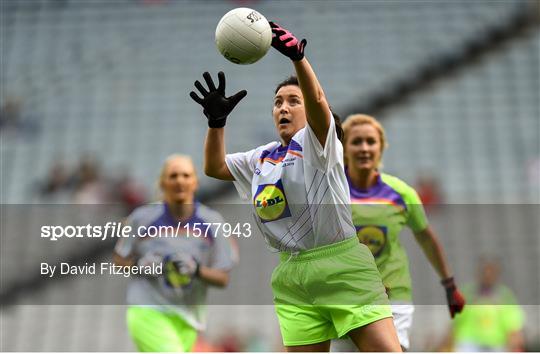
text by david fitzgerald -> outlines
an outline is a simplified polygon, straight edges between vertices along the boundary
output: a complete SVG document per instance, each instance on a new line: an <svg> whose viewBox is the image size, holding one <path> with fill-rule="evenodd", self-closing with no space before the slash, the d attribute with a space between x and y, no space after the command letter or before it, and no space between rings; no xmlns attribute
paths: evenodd
<svg viewBox="0 0 540 354"><path fill-rule="evenodd" d="M83 265L74 265L64 262L59 265L51 265L48 263L41 263L40 270L41 275L51 277L58 275L120 275L126 277L133 275L148 276L158 276L163 274L162 264L143 265L121 266L108 262L94 263L86 263Z"/></svg>

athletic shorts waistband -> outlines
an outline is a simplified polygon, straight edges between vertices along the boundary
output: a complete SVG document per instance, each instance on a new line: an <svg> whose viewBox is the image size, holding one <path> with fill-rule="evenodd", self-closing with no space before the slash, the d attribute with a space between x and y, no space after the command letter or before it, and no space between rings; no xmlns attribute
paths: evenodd
<svg viewBox="0 0 540 354"><path fill-rule="evenodd" d="M342 241L307 250L303 251L293 252L280 252L280 262L300 262L309 261L315 259L325 258L330 256L334 256L342 253L348 250L355 245L360 243L357 237L353 236L349 238Z"/></svg>

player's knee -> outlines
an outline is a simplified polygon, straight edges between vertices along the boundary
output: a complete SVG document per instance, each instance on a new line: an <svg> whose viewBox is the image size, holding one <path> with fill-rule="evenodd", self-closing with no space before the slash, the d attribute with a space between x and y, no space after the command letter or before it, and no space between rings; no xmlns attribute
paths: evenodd
<svg viewBox="0 0 540 354"><path fill-rule="evenodd" d="M391 318L384 319L374 322L362 327L351 330L348 334L355 344L359 351L378 352L380 351L385 352L401 352L402 350L393 324Z"/></svg>

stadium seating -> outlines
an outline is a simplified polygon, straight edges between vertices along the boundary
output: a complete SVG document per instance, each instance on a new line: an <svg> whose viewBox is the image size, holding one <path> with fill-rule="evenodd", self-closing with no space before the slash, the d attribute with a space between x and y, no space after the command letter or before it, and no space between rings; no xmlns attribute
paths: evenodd
<svg viewBox="0 0 540 354"><path fill-rule="evenodd" d="M40 125L36 135L2 133L1 203L24 204L48 202L35 194L35 185L59 156L72 164L85 152L95 153L109 169L129 168L149 189L153 187L163 159L173 152L189 153L201 167L205 117L187 95L203 71L226 71L228 94L247 88L248 95L231 116L226 135L228 151L242 151L276 138L271 118L271 99L275 85L293 71L289 63L273 51L253 66L243 67L227 63L214 48L213 39L216 22L229 9L238 5L233 2L171 1L150 5L128 0L111 2L24 0L2 4L2 92L22 99L24 111ZM481 253L499 255L507 251L505 279L528 306L540 297L539 290L529 287L531 271L538 271L538 241L534 214L518 204L540 204L540 186L529 178L528 165L539 157L539 71L540 31L536 31L515 41L382 115L391 148L385 153L385 170L413 184L420 173L427 171L439 180L448 206L444 212L432 215L432 222L440 234L459 279L472 280L476 256ZM255 2L252 7L308 39L307 51L331 104L337 111L372 93L390 89L394 81L410 75L417 67L444 54L461 49L465 39L480 35L529 4L525 1L423 2L410 3L345 1L296 1L280 7L269 1ZM3 307L0 315L7 325L1 332L2 350L107 351L133 350L123 323L123 306L36 306ZM2 287L7 288L34 271L37 259L56 259L77 253L79 245L59 242L57 247L43 247L35 232L39 219L27 221L20 214L21 231L2 235ZM26 293L18 302L28 304L50 299L57 304L102 304L121 305L125 282L97 283L85 278L68 278ZM211 303L225 305L256 284L264 294L269 273L276 260L260 240L241 245L242 266L237 269L229 290L211 293ZM250 306L233 306L234 316L225 309L210 308L210 337L219 335L225 327L266 327L273 336L279 336L272 308L255 317ZM418 304L440 305L442 293L435 276L418 247L406 236ZM433 311L418 311L412 338L414 350L423 349L429 336L442 333L448 324L445 306L436 306ZM532 335L540 332L540 315L528 319ZM474 209L481 204L507 204L500 209ZM201 188L209 189L216 184L204 177ZM264 268L258 274L249 267L252 263ZM66 293L78 296L62 301ZM231 204L239 201L235 198L224 197ZM469 215L479 216L463 223ZM85 335L93 328L95 337Z"/></svg>

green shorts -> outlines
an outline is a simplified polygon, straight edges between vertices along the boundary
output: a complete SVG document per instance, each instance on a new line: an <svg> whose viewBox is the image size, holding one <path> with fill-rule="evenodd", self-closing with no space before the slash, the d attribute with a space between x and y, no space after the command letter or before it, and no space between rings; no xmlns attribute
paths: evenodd
<svg viewBox="0 0 540 354"><path fill-rule="evenodd" d="M366 246L360 243L355 236L344 241L310 250L301 252L297 255L281 253L281 261L272 274L272 285L275 307L279 322L284 345L291 346L313 344L344 336L350 331L381 319L391 317L392 315L387 296L372 254Z"/></svg>
<svg viewBox="0 0 540 354"><path fill-rule="evenodd" d="M195 343L197 336L197 331L191 326L184 321L182 317L176 314L159 311L151 307L130 306L127 311L127 323L130 334L134 341L138 351L143 352L187 352L191 351Z"/></svg>

